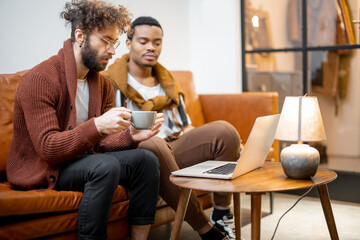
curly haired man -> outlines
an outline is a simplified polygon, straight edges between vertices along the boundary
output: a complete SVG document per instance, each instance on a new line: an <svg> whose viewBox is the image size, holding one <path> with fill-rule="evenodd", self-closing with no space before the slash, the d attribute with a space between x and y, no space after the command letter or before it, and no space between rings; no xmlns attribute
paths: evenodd
<svg viewBox="0 0 360 240"><path fill-rule="evenodd" d="M46 189L82 191L83 195L78 209L78 239L106 239L107 223L114 194L119 184L129 188L130 192L128 219L131 229L131 238L136 239L146 239L155 215L160 176L158 158L150 151L137 148L139 143L150 138L158 133L164 119L162 114L158 114L155 126L150 130L137 130L131 127L129 121L131 111L125 108L114 108L114 91L111 83L97 72L105 69L109 61L115 53L118 42L119 34L124 33L129 29L130 18L126 8L109 4L101 1L86 0L74 1L67 3L61 15L71 26L71 39L67 40L57 54L28 71L20 81L15 98L14 115L14 134L7 164L7 174L9 182L18 189Z"/></svg>

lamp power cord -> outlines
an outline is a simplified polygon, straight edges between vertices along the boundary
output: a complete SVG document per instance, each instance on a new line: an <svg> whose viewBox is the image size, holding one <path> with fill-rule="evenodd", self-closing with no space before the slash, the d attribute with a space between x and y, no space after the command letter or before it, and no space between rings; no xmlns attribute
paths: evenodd
<svg viewBox="0 0 360 240"><path fill-rule="evenodd" d="M273 234L271 238L271 240L273 240L275 236L277 230L281 220L286 214L296 206L298 202L306 196L315 186L316 185L314 185L309 189L304 193L304 194L300 196L298 200L281 216L278 221ZM314 184L314 182L313 177L310 177L313 183Z"/></svg>

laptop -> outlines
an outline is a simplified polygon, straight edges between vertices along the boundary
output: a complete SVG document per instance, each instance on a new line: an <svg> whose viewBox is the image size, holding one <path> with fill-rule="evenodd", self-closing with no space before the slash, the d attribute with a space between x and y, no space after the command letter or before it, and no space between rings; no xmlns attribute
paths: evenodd
<svg viewBox="0 0 360 240"><path fill-rule="evenodd" d="M264 164L265 160L273 142L279 119L280 114L259 117L256 119L246 143L237 162L231 161L228 162L224 161L220 161L210 160L185 168L172 172L172 175L179 176L224 179L233 179L247 173L260 167Z"/></svg>

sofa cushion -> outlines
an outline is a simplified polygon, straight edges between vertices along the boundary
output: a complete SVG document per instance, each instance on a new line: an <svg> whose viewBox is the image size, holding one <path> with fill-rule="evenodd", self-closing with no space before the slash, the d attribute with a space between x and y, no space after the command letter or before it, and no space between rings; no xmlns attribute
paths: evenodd
<svg viewBox="0 0 360 240"><path fill-rule="evenodd" d="M8 182L2 182L0 185L0 207L1 205L0 217L32 214L77 211L82 196L82 192L70 191L42 190L29 190L25 191L12 189ZM113 204L119 202L127 201L129 197L127 190L123 187L119 185L112 201ZM159 208L167 206L166 202L159 196L157 207ZM208 192L193 190L196 196L206 195Z"/></svg>
<svg viewBox="0 0 360 240"><path fill-rule="evenodd" d="M29 239L29 235L33 239L41 238L44 239L77 239L77 211L60 214L52 214L48 216L41 216L37 215L36 218L31 215L27 222L25 216L21 216L21 222L20 224L16 222L10 223L7 221L5 225L0 224L0 239ZM108 227L108 239L122 239L129 236L129 226L126 218L128 210L128 201L124 201L122 202L114 203L111 208ZM157 227L174 220L175 212L170 208L165 206L160 208L158 207L155 218L155 222L151 227ZM212 195L208 194L204 194L199 197L200 202L204 209L206 209L212 206ZM201 190L196 192L200 194Z"/></svg>
<svg viewBox="0 0 360 240"><path fill-rule="evenodd" d="M189 115L192 122L192 125L196 127L204 124L205 122L202 107L200 101L199 96L196 91L192 75L192 72L188 71L171 71L171 74L178 80L185 95L185 103L186 111Z"/></svg>
<svg viewBox="0 0 360 240"><path fill-rule="evenodd" d="M13 116L14 98L17 87L20 79L22 75L26 74L26 71L22 71L15 74L0 74L0 135L0 180L4 179L5 177L6 162L10 146L13 133Z"/></svg>
<svg viewBox="0 0 360 240"><path fill-rule="evenodd" d="M0 185L0 207L1 205L0 217L31 214L46 213L77 211L82 196L82 192L68 191L42 190L31 190L25 191L12 189L8 182L2 182ZM112 202L114 203L128 200L128 192L124 187L118 186Z"/></svg>
<svg viewBox="0 0 360 240"><path fill-rule="evenodd" d="M76 234L68 237L61 236L57 239L77 239L76 235L78 215L77 211L73 211L66 213L58 214L54 213L39 215L21 216L20 224L16 221L8 221L4 224L0 224L0 239L13 239L17 240L28 239L51 239L50 235L55 235L54 238L56 238L56 234L62 234L71 232ZM109 225L114 222L120 221L124 230L125 226L125 232L118 232L120 227L117 228L117 232L112 234L117 239L121 239L129 235L127 230L128 226L127 219L126 221L128 210L128 201L112 203L109 219ZM8 217L8 219L13 220L14 217Z"/></svg>

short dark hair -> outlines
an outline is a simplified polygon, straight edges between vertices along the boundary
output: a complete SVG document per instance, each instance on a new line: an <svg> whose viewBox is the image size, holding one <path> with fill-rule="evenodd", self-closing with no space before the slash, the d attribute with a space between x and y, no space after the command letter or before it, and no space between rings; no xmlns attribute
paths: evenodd
<svg viewBox="0 0 360 240"><path fill-rule="evenodd" d="M134 20L131 25L131 29L128 33L127 38L131 41L135 32L135 27L141 25L156 26L160 28L163 32L163 30L160 24L155 18L148 16L141 16Z"/></svg>
<svg viewBox="0 0 360 240"><path fill-rule="evenodd" d="M60 16L66 20L67 24L71 24L71 38L74 43L75 39L75 35L74 33L76 29L81 29L87 34L91 33L94 29L98 28L99 30L115 25L118 27L121 34L129 31L131 22L131 15L126 8L120 5L117 7L109 3L97 0L74 0L66 3L64 11L61 12Z"/></svg>

